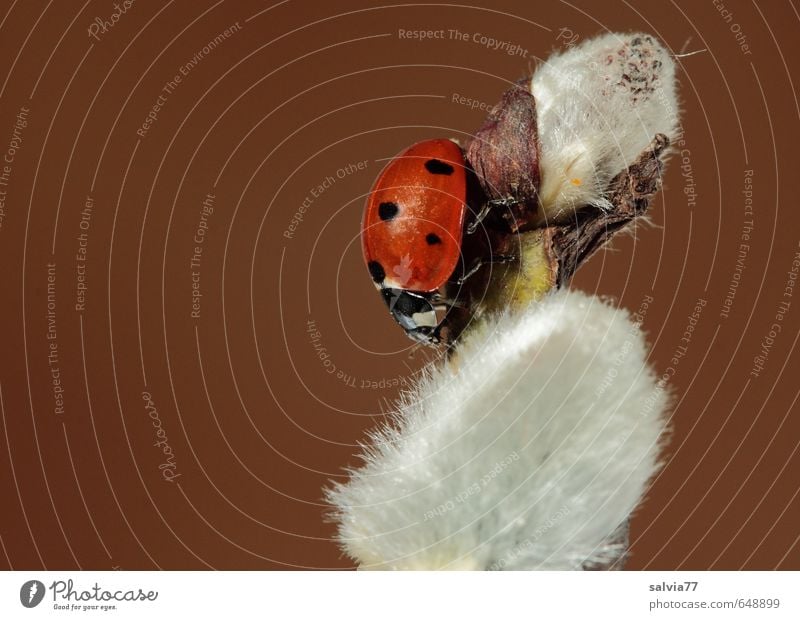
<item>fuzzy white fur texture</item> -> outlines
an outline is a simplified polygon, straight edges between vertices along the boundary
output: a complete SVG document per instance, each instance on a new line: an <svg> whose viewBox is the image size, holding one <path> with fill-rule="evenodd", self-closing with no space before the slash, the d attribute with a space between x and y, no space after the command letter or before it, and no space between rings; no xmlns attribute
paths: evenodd
<svg viewBox="0 0 800 620"><path fill-rule="evenodd" d="M553 55L536 70L531 83L531 90L536 100L540 143L540 199L544 220L559 220L570 216L576 208L586 205L609 207L603 193L611 179L630 165L659 132L673 139L680 124L675 75L675 65L669 52L651 35L640 33L627 34L609 33L586 41L562 53Z"/></svg>
<svg viewBox="0 0 800 620"><path fill-rule="evenodd" d="M614 544L614 534L639 504L658 465L668 397L646 361L647 347L638 326L626 311L580 292L561 291L521 312L490 317L471 330L450 361L434 368L402 398L392 424L372 433L368 445L363 446L364 466L352 472L350 480L327 491L335 510L340 543L361 569L564 570L609 563L625 550Z"/></svg>

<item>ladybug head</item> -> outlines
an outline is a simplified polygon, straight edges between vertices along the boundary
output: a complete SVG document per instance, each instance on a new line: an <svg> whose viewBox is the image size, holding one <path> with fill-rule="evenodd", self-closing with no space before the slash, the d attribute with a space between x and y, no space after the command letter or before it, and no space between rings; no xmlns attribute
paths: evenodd
<svg viewBox="0 0 800 620"><path fill-rule="evenodd" d="M441 326L437 320L436 310L430 300L429 295L396 288L381 288L381 294L393 317L401 326L409 337L420 343L428 345L437 345L440 341L439 333Z"/></svg>

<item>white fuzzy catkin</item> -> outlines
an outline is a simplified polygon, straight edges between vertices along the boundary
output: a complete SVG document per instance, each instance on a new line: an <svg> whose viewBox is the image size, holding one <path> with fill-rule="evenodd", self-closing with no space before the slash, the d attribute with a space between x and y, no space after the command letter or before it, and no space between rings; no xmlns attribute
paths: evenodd
<svg viewBox="0 0 800 620"><path fill-rule="evenodd" d="M643 336L626 311L580 292L559 291L523 312L486 318L459 344L456 357L433 369L403 397L393 424L371 434L369 445L364 447L364 466L353 472L350 480L328 491L328 499L336 508L339 541L361 569L462 569L483 570L574 569L611 562L625 550L613 544L614 534L640 502L657 467L667 397L646 361L647 350Z"/></svg>
<svg viewBox="0 0 800 620"><path fill-rule="evenodd" d="M609 33L586 41L562 53L553 55L537 69L532 79L531 90L536 100L540 143L540 199L544 220L558 220L570 216L575 209L585 205L610 206L602 195L609 181L628 166L640 155L658 132L673 138L679 124L679 109L677 100L674 62L669 52L651 35L640 33L627 34Z"/></svg>

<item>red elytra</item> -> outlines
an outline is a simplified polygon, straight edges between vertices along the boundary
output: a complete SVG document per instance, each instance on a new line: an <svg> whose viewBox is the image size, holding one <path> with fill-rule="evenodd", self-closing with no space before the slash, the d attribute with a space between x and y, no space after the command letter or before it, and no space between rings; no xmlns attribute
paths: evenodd
<svg viewBox="0 0 800 620"><path fill-rule="evenodd" d="M466 200L467 186L464 156L460 147L450 139L434 139L415 144L392 159L379 176L368 198L362 223L362 246L365 259L375 284L383 287L428 293L438 290L454 272L460 259L463 228L466 215Z"/></svg>

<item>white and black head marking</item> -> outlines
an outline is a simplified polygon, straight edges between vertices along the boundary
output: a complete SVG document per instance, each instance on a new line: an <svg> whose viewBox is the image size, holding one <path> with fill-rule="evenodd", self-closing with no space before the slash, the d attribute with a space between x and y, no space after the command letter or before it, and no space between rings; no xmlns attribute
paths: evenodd
<svg viewBox="0 0 800 620"><path fill-rule="evenodd" d="M436 311L430 299L431 294L384 286L386 274L381 264L376 261L370 261L367 266L373 279L393 317L411 339L426 345L436 345L440 343L440 333L441 326L437 319Z"/></svg>
<svg viewBox="0 0 800 620"><path fill-rule="evenodd" d="M399 323L409 337L422 344L433 345L439 344L440 340L439 334L440 328L435 310L427 294L392 288L381 288L381 294L395 320Z"/></svg>

